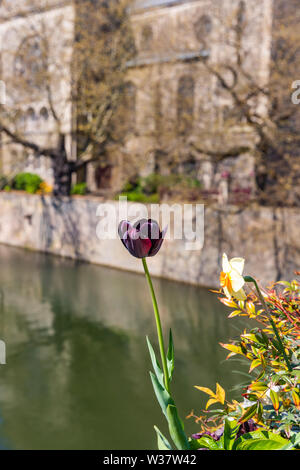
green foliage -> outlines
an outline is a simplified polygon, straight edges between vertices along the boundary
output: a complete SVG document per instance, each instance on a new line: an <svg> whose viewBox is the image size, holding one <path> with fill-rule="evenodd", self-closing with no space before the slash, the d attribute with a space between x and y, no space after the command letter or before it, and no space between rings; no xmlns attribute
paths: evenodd
<svg viewBox="0 0 300 470"><path fill-rule="evenodd" d="M205 412L200 417L196 417L201 424L201 434L208 433L208 437L201 441L203 447L215 447L215 441L211 435L224 424L224 433L222 437L226 438L226 428L228 428L228 419L233 419L240 425L251 423L257 427L257 431L242 435L233 445L232 449L245 450L260 450L264 449L289 450L298 446L300 439L300 298L300 286L298 281L275 283L270 289L258 292L257 297L252 291L247 297L246 301L237 301L223 297L219 298L223 304L233 309L228 318L242 316L255 321L256 326L248 331L244 330L239 338L226 344L220 345L229 351L227 358L238 355L249 362L249 380L244 389L243 399L240 403L235 400L231 403L221 397L220 393L216 393L205 387L195 387L210 396L206 408L216 403L221 403L222 408L209 411L209 418L205 417ZM245 277L246 282L253 283L253 278Z"/></svg>
<svg viewBox="0 0 300 470"><path fill-rule="evenodd" d="M0 190L5 190L5 189L9 184L7 177L3 175L0 175Z"/></svg>
<svg viewBox="0 0 300 470"><path fill-rule="evenodd" d="M119 195L116 197L122 196L126 196L128 201L132 202L149 203L155 204L159 202L159 197L157 194L153 194L148 196L144 194L141 191L137 190L133 190L135 191L127 192L123 192Z"/></svg>
<svg viewBox="0 0 300 470"><path fill-rule="evenodd" d="M224 432L218 441L209 435L205 435L199 439L192 439L190 443L191 449L199 449L203 448L211 450L293 450L297 444L295 439L293 443L275 433L266 431L255 431L244 434L238 437L238 433L240 426L239 422L225 418Z"/></svg>
<svg viewBox="0 0 300 470"><path fill-rule="evenodd" d="M71 195L85 195L87 191L87 184L84 182L80 183L78 183L74 184L71 190Z"/></svg>
<svg viewBox="0 0 300 470"><path fill-rule="evenodd" d="M154 428L157 434L157 441L158 449L161 450L172 450L172 448L170 444L163 434L161 432L155 425Z"/></svg>
<svg viewBox="0 0 300 470"><path fill-rule="evenodd" d="M31 194L37 193L39 191L41 183L43 182L42 178L39 175L30 173L19 173L14 177L13 182L13 187L17 190L22 190L27 192Z"/></svg>
<svg viewBox="0 0 300 470"><path fill-rule="evenodd" d="M147 203L158 203L163 197L173 198L180 194L185 199L196 199L200 197L201 184L197 179L178 174L162 175L154 173L144 178L140 177L127 182L124 186L121 195L126 196L129 201Z"/></svg>
<svg viewBox="0 0 300 470"><path fill-rule="evenodd" d="M180 450L190 449L188 440L184 431L184 427L182 422L178 415L177 409L173 399L165 387L162 370L156 358L154 350L147 336L147 343L153 368L155 373L150 372L150 375L154 391L159 404L167 420L169 428L170 435L176 448ZM168 371L170 379L171 379L174 367L174 349L171 331L170 334L170 340L168 350ZM166 439L155 426L158 438L158 447L162 450L170 449L170 445Z"/></svg>
<svg viewBox="0 0 300 470"><path fill-rule="evenodd" d="M169 339L169 344L167 354L167 363L169 378L171 382L172 378L172 377L174 369L174 345L173 341L172 332L170 328Z"/></svg>

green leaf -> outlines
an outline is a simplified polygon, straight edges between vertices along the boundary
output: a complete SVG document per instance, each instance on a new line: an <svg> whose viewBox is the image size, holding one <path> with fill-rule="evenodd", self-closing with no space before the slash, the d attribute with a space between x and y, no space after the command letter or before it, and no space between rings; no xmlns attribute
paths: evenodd
<svg viewBox="0 0 300 470"><path fill-rule="evenodd" d="M283 438L278 434L267 431L261 430L257 430L252 432L244 434L237 439L234 444L233 449L236 450L245 450L245 442L267 442L272 441L278 444L278 449L281 448L281 449L288 444L287 440ZM261 448L256 450L262 450Z"/></svg>
<svg viewBox="0 0 300 470"><path fill-rule="evenodd" d="M173 441L178 450L189 450L189 445L188 440L185 434L182 423L178 415L176 407L173 403L167 406L167 414L170 434Z"/></svg>
<svg viewBox="0 0 300 470"><path fill-rule="evenodd" d="M147 343L150 355L151 360L154 370L156 376L158 381L164 389L164 378L163 373L159 364L156 358L156 356L153 348L147 335L146 337Z"/></svg>
<svg viewBox="0 0 300 470"><path fill-rule="evenodd" d="M204 436L199 439L195 440L197 441L192 444L193 449L206 448L212 450L220 450L219 444L212 437L208 436Z"/></svg>
<svg viewBox="0 0 300 470"><path fill-rule="evenodd" d="M169 377L170 381L172 378L172 377L174 369L174 345L173 341L172 332L170 328L169 338L169 342L167 356L167 365Z"/></svg>
<svg viewBox="0 0 300 470"><path fill-rule="evenodd" d="M272 402L274 408L276 412L277 413L279 409L280 405L279 401L279 397L278 393L271 389L270 392L270 398Z"/></svg>
<svg viewBox="0 0 300 470"><path fill-rule="evenodd" d="M240 426L235 420L230 420L226 418L225 421L224 432L223 436L224 440L224 449L227 450L231 450L233 446L236 436Z"/></svg>
<svg viewBox="0 0 300 470"><path fill-rule="evenodd" d="M284 444L278 441L267 439L252 439L254 440L249 440L245 441L238 446L236 450L283 450L285 446Z"/></svg>
<svg viewBox="0 0 300 470"><path fill-rule="evenodd" d="M158 401L161 407L163 412L167 419L168 421L167 410L168 405L175 405L173 400L170 395L165 388L161 385L156 376L151 372L150 371L150 375L152 382L153 387Z"/></svg>
<svg viewBox="0 0 300 470"><path fill-rule="evenodd" d="M295 448L296 446L300 444L300 433L296 433L298 434L293 435L291 439L282 449L283 450L291 450Z"/></svg>
<svg viewBox="0 0 300 470"><path fill-rule="evenodd" d="M154 426L157 436L157 441L158 449L161 450L172 450L172 448L170 444L163 434L161 432L156 426Z"/></svg>
<svg viewBox="0 0 300 470"><path fill-rule="evenodd" d="M262 392L267 390L268 388L268 386L263 382L254 382L248 387L252 390L250 391L262 391Z"/></svg>
<svg viewBox="0 0 300 470"><path fill-rule="evenodd" d="M157 378L155 374L150 371L150 375L153 386L157 399L166 418L168 422L170 434L175 445L179 450L189 449L188 440L184 432L183 424L178 415L176 407L174 402L170 395L167 391L160 383Z"/></svg>
<svg viewBox="0 0 300 470"><path fill-rule="evenodd" d="M257 411L257 403L247 408L247 409L243 415L240 419L239 422L240 424L247 421L255 415Z"/></svg>

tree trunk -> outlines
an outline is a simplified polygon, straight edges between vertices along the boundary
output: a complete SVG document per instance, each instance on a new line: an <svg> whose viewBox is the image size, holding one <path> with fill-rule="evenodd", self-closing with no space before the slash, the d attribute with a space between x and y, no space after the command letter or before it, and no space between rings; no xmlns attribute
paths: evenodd
<svg viewBox="0 0 300 470"><path fill-rule="evenodd" d="M57 154L53 156L52 161L54 176L54 185L53 192L54 196L69 196L71 191L71 177L73 169L73 162L68 161L66 152L65 147L65 136L61 135L59 138L59 146Z"/></svg>

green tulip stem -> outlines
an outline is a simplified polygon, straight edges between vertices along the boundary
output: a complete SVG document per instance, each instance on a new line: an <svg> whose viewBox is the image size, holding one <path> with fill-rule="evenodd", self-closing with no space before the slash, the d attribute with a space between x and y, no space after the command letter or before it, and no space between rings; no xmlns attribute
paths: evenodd
<svg viewBox="0 0 300 470"><path fill-rule="evenodd" d="M248 282L252 282L255 286L257 292L261 303L267 313L268 313L270 321L272 327L276 337L279 344L280 350L283 356L286 363L287 367L290 372L293 370L289 360L285 351L285 349L275 323L272 317L272 314L266 303L264 298L258 285L255 279L251 277L246 276L245 279Z"/></svg>
<svg viewBox="0 0 300 470"><path fill-rule="evenodd" d="M145 258L142 258L143 265L145 273L148 283L151 295L157 330L161 359L163 367L164 381L165 387L168 393L170 393L169 378L168 372L166 355L164 346L164 342L161 323L159 311L157 302L152 282L150 274L148 268L147 263Z"/></svg>

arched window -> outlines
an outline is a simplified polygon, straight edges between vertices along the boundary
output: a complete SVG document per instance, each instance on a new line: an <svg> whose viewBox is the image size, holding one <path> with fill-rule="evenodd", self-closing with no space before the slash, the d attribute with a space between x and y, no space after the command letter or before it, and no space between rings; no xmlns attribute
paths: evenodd
<svg viewBox="0 0 300 470"><path fill-rule="evenodd" d="M191 131L193 123L194 115L194 91L195 87L194 80L191 76L185 75L180 78L178 83L177 98L177 109L178 131L180 133L186 133Z"/></svg>
<svg viewBox="0 0 300 470"><path fill-rule="evenodd" d="M204 42L205 43L207 38L210 34L213 26L211 17L205 14L206 15L201 16L195 23L194 25L194 29L195 35L198 41L202 43Z"/></svg>
<svg viewBox="0 0 300 470"><path fill-rule="evenodd" d="M124 119L125 127L125 133L132 132L135 130L136 122L136 86L131 82L127 82L124 87L123 100L123 105L121 111L125 115L120 118Z"/></svg>
<svg viewBox="0 0 300 470"><path fill-rule="evenodd" d="M162 103L162 99L161 86L160 82L159 82L155 84L154 93L153 108L154 114L155 130L157 134L161 134L161 133L163 129L163 122Z"/></svg>
<svg viewBox="0 0 300 470"><path fill-rule="evenodd" d="M24 84L30 87L41 89L45 82L45 73L47 68L46 63L46 57L45 48L39 35L36 35L25 38L19 47L18 52L15 58L14 66L16 75L19 79L24 81Z"/></svg>
<svg viewBox="0 0 300 470"><path fill-rule="evenodd" d="M237 23L238 27L242 29L243 26L245 22L246 10L246 4L244 0L243 0L239 2L239 4L237 14Z"/></svg>
<svg viewBox="0 0 300 470"><path fill-rule="evenodd" d="M47 121L49 117L49 115L48 111L46 107L42 107L40 111L40 117L45 121Z"/></svg>
<svg viewBox="0 0 300 470"><path fill-rule="evenodd" d="M153 38L153 31L151 26L149 25L145 25L142 30L141 35L141 50L145 52L148 51L151 47L152 42Z"/></svg>
<svg viewBox="0 0 300 470"><path fill-rule="evenodd" d="M21 110L19 110L16 117L16 121L17 127L22 128L26 125L26 121L27 113Z"/></svg>
<svg viewBox="0 0 300 470"><path fill-rule="evenodd" d="M26 113L26 118L31 121L36 121L37 119L37 117L34 109L32 107L28 109Z"/></svg>

